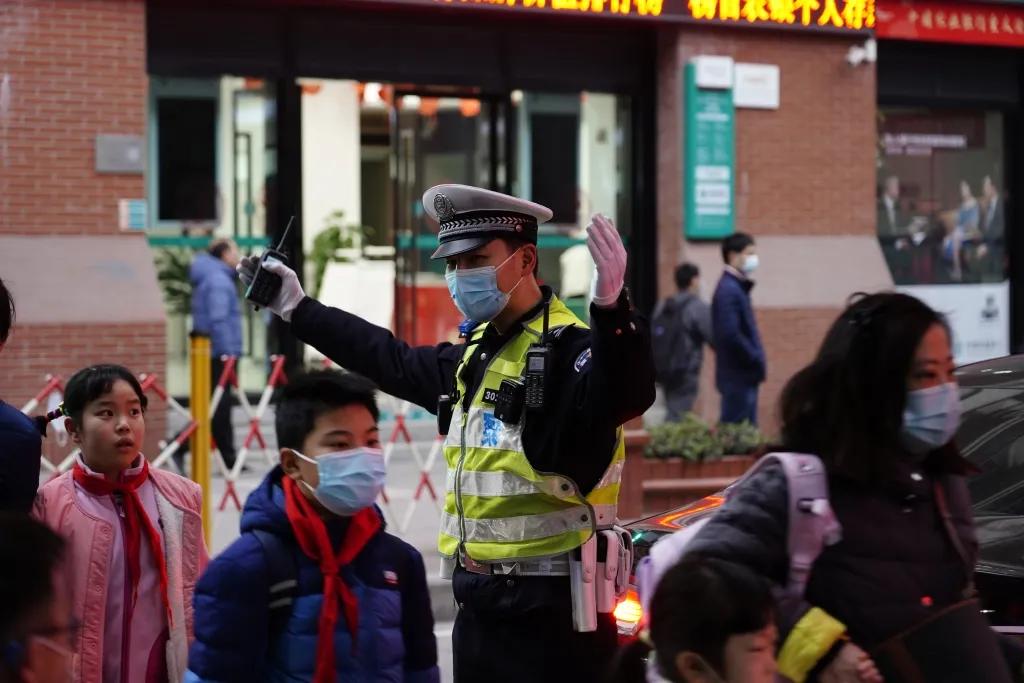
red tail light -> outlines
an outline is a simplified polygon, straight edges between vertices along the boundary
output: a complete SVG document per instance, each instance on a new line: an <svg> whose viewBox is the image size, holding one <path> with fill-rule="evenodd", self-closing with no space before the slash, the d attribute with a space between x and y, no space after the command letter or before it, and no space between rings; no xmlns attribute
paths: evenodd
<svg viewBox="0 0 1024 683"><path fill-rule="evenodd" d="M619 601L614 610L614 614L620 635L629 636L633 636L639 631L640 625L643 619L643 610L637 591L630 589Z"/></svg>

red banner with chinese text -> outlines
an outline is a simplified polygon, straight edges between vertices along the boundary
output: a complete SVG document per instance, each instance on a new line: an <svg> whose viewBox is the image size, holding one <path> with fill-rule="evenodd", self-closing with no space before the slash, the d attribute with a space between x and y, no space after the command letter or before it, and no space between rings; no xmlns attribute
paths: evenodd
<svg viewBox="0 0 1024 683"><path fill-rule="evenodd" d="M904 1L896 2L881 0L876 8L876 35L880 38L1017 47L1024 47L1024 8L1012 6L957 3Z"/></svg>

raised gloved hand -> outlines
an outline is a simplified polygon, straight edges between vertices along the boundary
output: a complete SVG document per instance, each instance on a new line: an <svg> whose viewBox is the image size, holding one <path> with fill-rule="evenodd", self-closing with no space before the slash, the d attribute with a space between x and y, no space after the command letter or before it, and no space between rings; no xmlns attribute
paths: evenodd
<svg viewBox="0 0 1024 683"><path fill-rule="evenodd" d="M596 281L593 302L600 307L611 307L615 305L623 288L627 259L627 253L620 236L612 221L601 214L596 213L587 229L587 245L596 266Z"/></svg>
<svg viewBox="0 0 1024 683"><path fill-rule="evenodd" d="M295 272L284 264L277 261L269 260L264 265L265 270L280 276L283 284L277 294L267 307L270 310L286 321L290 322L292 313L305 296L304 292ZM259 263L259 257L251 256L242 259L236 269L246 289L251 284Z"/></svg>

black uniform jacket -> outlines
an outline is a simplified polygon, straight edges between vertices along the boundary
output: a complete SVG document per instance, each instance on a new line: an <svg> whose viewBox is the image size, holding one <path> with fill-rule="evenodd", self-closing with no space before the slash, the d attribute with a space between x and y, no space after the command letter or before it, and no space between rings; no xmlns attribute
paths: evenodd
<svg viewBox="0 0 1024 683"><path fill-rule="evenodd" d="M527 416L523 437L524 450L532 466L540 472L554 472L572 478L583 492L590 492L600 479L613 456L617 427L645 412L655 399L654 374L648 326L634 313L624 291L614 309L591 308L591 330L575 327L564 330L555 342L551 386L544 412ZM466 349L465 344L412 347L394 337L391 332L350 314L306 297L292 314L293 333L342 367L370 378L385 392L436 413L439 395L454 394L456 369ZM475 394L488 361L522 328L520 323L502 335L492 325L487 328L463 374L470 395ZM542 314L542 302L520 320L529 321Z"/></svg>

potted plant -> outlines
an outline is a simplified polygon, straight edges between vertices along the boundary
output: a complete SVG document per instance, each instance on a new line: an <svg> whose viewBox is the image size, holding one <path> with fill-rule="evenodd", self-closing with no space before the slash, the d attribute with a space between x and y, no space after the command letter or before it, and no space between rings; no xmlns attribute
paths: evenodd
<svg viewBox="0 0 1024 683"><path fill-rule="evenodd" d="M344 218L344 211L336 210L325 217L325 228L315 236L308 259L313 268L313 279L310 285L310 295L316 297L328 264L333 261L349 261L347 257L338 255L338 251L344 249L354 249L361 250L368 240L375 232L372 227L347 223Z"/></svg>

